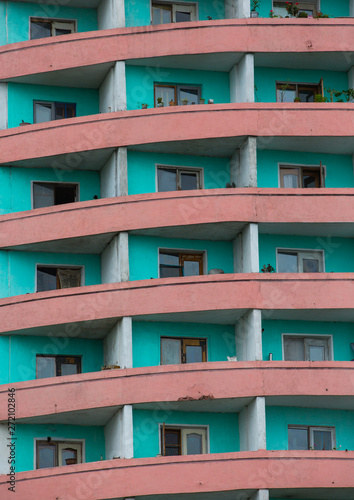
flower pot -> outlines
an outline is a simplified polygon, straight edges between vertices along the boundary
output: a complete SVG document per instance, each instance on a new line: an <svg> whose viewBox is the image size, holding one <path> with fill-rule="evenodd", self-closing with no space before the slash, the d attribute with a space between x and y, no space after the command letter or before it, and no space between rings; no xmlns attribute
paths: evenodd
<svg viewBox="0 0 354 500"><path fill-rule="evenodd" d="M188 104L188 100L184 99L183 101L182 99L182 105L187 105Z"/></svg>
<svg viewBox="0 0 354 500"><path fill-rule="evenodd" d="M213 99L209 99L208 102L208 104L214 104L214 100Z"/></svg>
<svg viewBox="0 0 354 500"><path fill-rule="evenodd" d="M251 11L251 18L258 18L259 16L259 15L258 11Z"/></svg>
<svg viewBox="0 0 354 500"><path fill-rule="evenodd" d="M199 99L199 104L205 104L205 99Z"/></svg>
<svg viewBox="0 0 354 500"><path fill-rule="evenodd" d="M146 104L142 104L142 109L147 109L148 105Z"/></svg>
<svg viewBox="0 0 354 500"><path fill-rule="evenodd" d="M169 101L169 106L175 106L175 102L176 101L173 100Z"/></svg>
<svg viewBox="0 0 354 500"><path fill-rule="evenodd" d="M164 103L163 102L159 102L158 104L157 102L157 107L164 107Z"/></svg>

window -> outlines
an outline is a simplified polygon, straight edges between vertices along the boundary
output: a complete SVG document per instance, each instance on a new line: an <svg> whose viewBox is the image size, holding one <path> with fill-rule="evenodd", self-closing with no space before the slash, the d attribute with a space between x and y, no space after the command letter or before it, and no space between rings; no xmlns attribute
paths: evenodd
<svg viewBox="0 0 354 500"><path fill-rule="evenodd" d="M317 14L317 2L312 0L307 1L305 0L297 4L300 13L301 12L306 12L310 18ZM284 0L285 1L274 1L273 4L273 10L275 15L279 15L284 17L288 15L286 8L286 3L288 3Z"/></svg>
<svg viewBox="0 0 354 500"><path fill-rule="evenodd" d="M199 104L201 96L201 86L177 85L155 85L154 88L155 98L154 100L156 108L157 104L157 99L161 98L163 103L167 106L171 100L176 105L182 105L184 100L186 100L188 105L195 104Z"/></svg>
<svg viewBox="0 0 354 500"><path fill-rule="evenodd" d="M324 272L324 258L323 251L307 250L293 250L284 249L280 250L277 250L277 272L282 273L311 273Z"/></svg>
<svg viewBox="0 0 354 500"><path fill-rule="evenodd" d="M36 360L36 377L37 379L53 377L60 376L71 375L81 373L81 357L77 356L55 356L37 355Z"/></svg>
<svg viewBox="0 0 354 500"><path fill-rule="evenodd" d="M313 337L290 335L292 336L283 336L284 350L284 360L289 361L326 361L330 360L330 338L328 337L313 336Z"/></svg>
<svg viewBox="0 0 354 500"><path fill-rule="evenodd" d="M206 356L206 339L190 338L183 338L161 337L161 365L203 362L207 361Z"/></svg>
<svg viewBox="0 0 354 500"><path fill-rule="evenodd" d="M33 207L34 209L70 203L78 201L78 184L43 182L33 182Z"/></svg>
<svg viewBox="0 0 354 500"><path fill-rule="evenodd" d="M30 18L30 39L39 39L53 36L64 35L76 32L76 22L72 20L49 19L47 18Z"/></svg>
<svg viewBox="0 0 354 500"><path fill-rule="evenodd" d="M199 253L183 251L166 251L164 250L159 252L159 264L160 278L172 277L189 276L203 275L203 253Z"/></svg>
<svg viewBox="0 0 354 500"><path fill-rule="evenodd" d="M55 120L70 118L76 117L76 103L62 103L56 102L38 101L34 101L34 123L42 123Z"/></svg>
<svg viewBox="0 0 354 500"><path fill-rule="evenodd" d="M36 468L38 469L82 463L82 442L71 442L53 441L49 438L45 441L36 440Z"/></svg>
<svg viewBox="0 0 354 500"><path fill-rule="evenodd" d="M197 428L199 427L192 428L172 426L165 426L165 423L161 427L161 454L165 456L188 455L203 454L207 453L207 428Z"/></svg>
<svg viewBox="0 0 354 500"><path fill-rule="evenodd" d="M315 95L319 94L323 96L324 95L323 82L322 78L318 84L310 84L298 83L280 82L276 83L276 92L277 102L294 102L294 98L299 98L301 102L314 102L315 98Z"/></svg>
<svg viewBox="0 0 354 500"><path fill-rule="evenodd" d="M162 192L180 190L193 190L202 188L201 181L202 177L202 173L201 169L197 169L180 167L169 167L157 166L157 182L158 192Z"/></svg>
<svg viewBox="0 0 354 500"><path fill-rule="evenodd" d="M324 187L324 170L322 164L318 167L312 166L306 167L287 165L280 165L280 186L283 188L315 188Z"/></svg>
<svg viewBox="0 0 354 500"><path fill-rule="evenodd" d="M196 5L194 4L183 3L179 4L171 3L158 3L152 2L152 24L154 25L170 23L183 22L193 21L197 20L196 15Z"/></svg>
<svg viewBox="0 0 354 500"><path fill-rule="evenodd" d="M77 287L81 286L81 282L82 268L70 268L60 267L60 268L49 266L37 266L37 292L53 290L65 288Z"/></svg>
<svg viewBox="0 0 354 500"><path fill-rule="evenodd" d="M332 450L335 446L335 427L323 427L301 426L288 426L288 450L305 450L309 449L322 450Z"/></svg>

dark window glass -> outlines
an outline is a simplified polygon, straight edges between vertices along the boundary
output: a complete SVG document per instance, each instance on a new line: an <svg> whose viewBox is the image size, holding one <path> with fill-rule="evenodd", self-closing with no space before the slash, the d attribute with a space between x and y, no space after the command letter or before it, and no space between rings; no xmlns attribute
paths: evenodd
<svg viewBox="0 0 354 500"><path fill-rule="evenodd" d="M51 35L51 22L49 22L31 21L30 32L30 38L33 39L39 39L52 36Z"/></svg>
<svg viewBox="0 0 354 500"><path fill-rule="evenodd" d="M36 446L38 446L37 451L37 468L41 469L42 468L55 467L56 465L56 445L52 445L48 443L49 444L41 444Z"/></svg>
<svg viewBox="0 0 354 500"><path fill-rule="evenodd" d="M296 428L289 428L288 431L288 446L289 450L305 450L309 449L308 434L308 429Z"/></svg>
<svg viewBox="0 0 354 500"><path fill-rule="evenodd" d="M57 290L57 272L56 268L46 267L37 267L37 292L53 290Z"/></svg>
<svg viewBox="0 0 354 500"><path fill-rule="evenodd" d="M190 173L182 172L180 178L180 185L181 183L180 189L183 190L193 190L198 189L197 174L193 173Z"/></svg>
<svg viewBox="0 0 354 500"><path fill-rule="evenodd" d="M175 169L166 169L158 168L158 191L160 192L175 191L177 188L177 174Z"/></svg>
<svg viewBox="0 0 354 500"><path fill-rule="evenodd" d="M177 10L175 16L176 14L176 22L187 22L191 20L191 13L187 12L181 12Z"/></svg>

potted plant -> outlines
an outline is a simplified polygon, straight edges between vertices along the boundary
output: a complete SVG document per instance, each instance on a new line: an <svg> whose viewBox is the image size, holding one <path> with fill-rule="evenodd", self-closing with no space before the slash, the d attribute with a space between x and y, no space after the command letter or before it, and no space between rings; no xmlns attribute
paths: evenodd
<svg viewBox="0 0 354 500"><path fill-rule="evenodd" d="M199 100L199 104L205 104L205 99L201 98Z"/></svg>
<svg viewBox="0 0 354 500"><path fill-rule="evenodd" d="M162 97L158 97L157 100L157 107L164 107L164 103L163 102Z"/></svg>
<svg viewBox="0 0 354 500"><path fill-rule="evenodd" d="M169 102L169 106L175 106L175 102L172 98Z"/></svg>
<svg viewBox="0 0 354 500"><path fill-rule="evenodd" d="M291 16L295 17L298 15L299 11L298 3L290 2L286 2L286 9L290 17Z"/></svg>
<svg viewBox="0 0 354 500"><path fill-rule="evenodd" d="M147 109L148 105L147 103L142 103L141 107L143 108L141 109Z"/></svg>
<svg viewBox="0 0 354 500"><path fill-rule="evenodd" d="M212 99L208 99L208 104L214 104L214 100Z"/></svg>
<svg viewBox="0 0 354 500"><path fill-rule="evenodd" d="M299 12L298 17L299 18L308 18L308 13L304 12Z"/></svg>
<svg viewBox="0 0 354 500"><path fill-rule="evenodd" d="M189 99L184 98L186 99L182 99L181 103L182 101L182 105L187 105L189 101L187 100Z"/></svg>
<svg viewBox="0 0 354 500"><path fill-rule="evenodd" d="M275 273L275 268L270 264L266 265L263 265L262 270L261 268L261 272L266 273Z"/></svg>
<svg viewBox="0 0 354 500"><path fill-rule="evenodd" d="M320 11L318 11L316 15L315 14L314 18L328 18L330 17L326 14L324 14Z"/></svg>
<svg viewBox="0 0 354 500"><path fill-rule="evenodd" d="M295 97L294 100L294 102L301 102L301 101L300 97Z"/></svg>
<svg viewBox="0 0 354 500"><path fill-rule="evenodd" d="M323 94L316 94L314 98L314 102L320 103L323 102L327 102L327 99L323 96L321 95Z"/></svg>
<svg viewBox="0 0 354 500"><path fill-rule="evenodd" d="M261 2L261 0L252 0L251 14L251 18L258 18L259 16L259 12L256 10L260 8L259 7Z"/></svg>

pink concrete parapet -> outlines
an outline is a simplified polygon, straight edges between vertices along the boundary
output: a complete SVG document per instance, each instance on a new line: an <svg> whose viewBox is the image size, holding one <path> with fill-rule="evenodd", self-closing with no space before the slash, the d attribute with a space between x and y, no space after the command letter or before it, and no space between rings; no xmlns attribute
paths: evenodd
<svg viewBox="0 0 354 500"><path fill-rule="evenodd" d="M54 378L29 381L12 384L17 393L16 412L16 420L33 417L59 415L64 413L133 404L242 398L253 398L257 396L299 396L324 397L339 396L354 397L354 367L352 362L282 362L259 361L255 362L218 362L176 366L158 366L125 370L114 370ZM7 421L8 385L0 388L0 421Z"/></svg>
<svg viewBox="0 0 354 500"><path fill-rule="evenodd" d="M128 459L104 461L17 473L16 478L16 495L7 490L7 476L1 476L0 480L1 500L12 500L15 496L24 500L86 499L84 500L110 499L156 495L172 495L214 492L217 499L218 492L255 489L286 489L307 488L325 488L333 492L333 499L344 488L354 488L354 451L269 451L261 450L256 452L240 452L236 453L135 459Z"/></svg>

